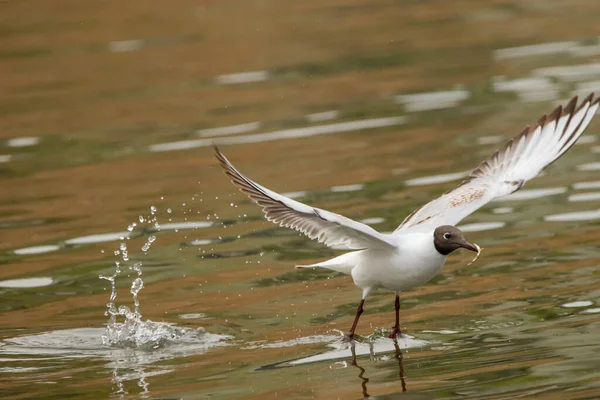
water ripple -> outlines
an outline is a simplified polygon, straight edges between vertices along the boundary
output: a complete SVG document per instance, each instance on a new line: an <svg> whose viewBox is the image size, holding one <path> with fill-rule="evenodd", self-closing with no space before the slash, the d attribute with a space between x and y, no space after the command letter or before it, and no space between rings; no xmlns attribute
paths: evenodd
<svg viewBox="0 0 600 400"><path fill-rule="evenodd" d="M215 78L216 83L221 84L239 84L257 82L266 81L269 77L269 73L266 71L248 71L250 72L245 72L228 74L220 75Z"/></svg>
<svg viewBox="0 0 600 400"><path fill-rule="evenodd" d="M588 221L599 219L600 217L600 210L591 210L589 211L583 211L566 213L550 215L544 217L545 221L558 222Z"/></svg>
<svg viewBox="0 0 600 400"><path fill-rule="evenodd" d="M299 365L323 361L327 361L348 358L352 358L352 354L349 343L331 343L327 346L333 348L333 350L289 362L290 365ZM391 352L395 351L395 346L393 341L386 338L380 338L368 343L355 343L355 356L366 355L375 355L375 354ZM409 349L425 347L429 342L423 341L406 335L397 341L400 349Z"/></svg>
<svg viewBox="0 0 600 400"><path fill-rule="evenodd" d="M587 307L593 305L593 302L589 301L577 301L573 302L567 303L561 305L562 307L569 308L578 308Z"/></svg>
<svg viewBox="0 0 600 400"><path fill-rule="evenodd" d="M576 166L579 171L595 171L600 170L600 162L591 162L593 163L587 163Z"/></svg>
<svg viewBox="0 0 600 400"><path fill-rule="evenodd" d="M500 207L492 209L492 212L495 214L507 214L512 212L515 210L511 207Z"/></svg>
<svg viewBox="0 0 600 400"><path fill-rule="evenodd" d="M7 288L32 288L48 286L53 283L53 279L48 277L39 277L37 278L29 278L9 280L0 281L0 287Z"/></svg>
<svg viewBox="0 0 600 400"><path fill-rule="evenodd" d="M378 118L352 121L300 128L287 129L271 132L222 138L217 143L224 145L239 144L258 143L276 140L291 139L313 136L327 134L349 132L368 129L387 127L404 124L406 121L406 117L400 116L398 117ZM148 149L152 152L156 152L173 151L212 146L214 140L206 139L198 139L196 140L187 140L165 143L150 145Z"/></svg>
<svg viewBox="0 0 600 400"><path fill-rule="evenodd" d="M211 221L189 221L185 222L170 223L160 224L160 228L156 229L161 231L170 230L194 229L211 227L214 223Z"/></svg>
<svg viewBox="0 0 600 400"><path fill-rule="evenodd" d="M600 63L589 63L585 64L566 66L547 67L535 69L532 73L537 76L550 77L555 77L564 81L575 81L589 79L600 74Z"/></svg>
<svg viewBox="0 0 600 400"><path fill-rule="evenodd" d="M373 224L379 224L385 222L385 219L380 217L371 217L373 218L368 218L360 220L359 222L370 225Z"/></svg>
<svg viewBox="0 0 600 400"><path fill-rule="evenodd" d="M65 241L65 244L70 245L91 244L122 240L132 237L132 232L126 232L121 232L98 234L88 235L74 238Z"/></svg>
<svg viewBox="0 0 600 400"><path fill-rule="evenodd" d="M458 88L456 90L431 92L403 95L399 95L395 98L397 103L405 104L405 110L408 112L424 111L449 108L458 106L462 101L467 100L470 96L470 91Z"/></svg>
<svg viewBox="0 0 600 400"><path fill-rule="evenodd" d="M405 181L406 186L417 186L435 184L449 182L461 179L467 176L471 171L465 171L463 172L453 173L449 174L445 174L416 178Z"/></svg>
<svg viewBox="0 0 600 400"><path fill-rule="evenodd" d="M201 354L214 347L226 346L229 336L201 332L188 328L176 328L186 333L179 340L154 351L140 351L132 349L111 348L102 344L102 334L106 331L101 328L78 328L72 329L50 331L39 334L20 336L6 339L0 343L0 354L23 355L56 355L61 357L78 356L97 358L98 357L118 360L123 359L126 354L136 354L134 366L153 363L157 361L193 354Z"/></svg>
<svg viewBox="0 0 600 400"><path fill-rule="evenodd" d="M332 110L330 111L321 112L317 113L314 113L306 115L306 119L311 123L320 122L331 120L338 118L340 116L340 112L336 110Z"/></svg>
<svg viewBox="0 0 600 400"><path fill-rule="evenodd" d="M553 188L529 189L520 190L510 195L494 200L495 201L504 201L525 200L534 199L565 193L568 189L565 187L557 187Z"/></svg>
<svg viewBox="0 0 600 400"><path fill-rule="evenodd" d="M558 98L559 92L559 87L553 83L550 79L541 77L535 77L507 80L503 77L495 77L493 80L493 87L495 92L513 92L517 93L521 101L541 101Z"/></svg>
<svg viewBox="0 0 600 400"><path fill-rule="evenodd" d="M600 192L591 192L587 193L580 193L571 195L568 197L568 201L573 202L591 201L598 200L600 199Z"/></svg>
<svg viewBox="0 0 600 400"><path fill-rule="evenodd" d="M13 250L13 253L19 255L28 255L41 254L56 251L60 249L60 246L56 245L44 245L40 246L35 246L17 249Z"/></svg>
<svg viewBox="0 0 600 400"><path fill-rule="evenodd" d="M487 222L475 223L460 225L459 228L464 232L475 232L491 230L501 228L507 224L504 222L497 222Z"/></svg>
<svg viewBox="0 0 600 400"><path fill-rule="evenodd" d="M572 185L574 189L578 190L585 189L600 189L600 181L589 181L587 182L579 182L575 183Z"/></svg>
<svg viewBox="0 0 600 400"><path fill-rule="evenodd" d="M210 137L231 135L250 132L261 128L261 122L251 122L242 124L226 126L222 127L206 129L202 129L197 131L198 135L202 137Z"/></svg>
<svg viewBox="0 0 600 400"><path fill-rule="evenodd" d="M352 185L347 185L333 186L329 189L333 192L348 192L359 191L363 189L365 185L363 184L350 184Z"/></svg>
<svg viewBox="0 0 600 400"><path fill-rule="evenodd" d="M140 39L132 39L130 40L112 41L108 43L108 50L112 52L127 52L139 50L145 47L145 41Z"/></svg>
<svg viewBox="0 0 600 400"><path fill-rule="evenodd" d="M9 147L27 147L34 146L38 144L39 144L40 139L37 137L22 137L20 138L15 138L7 140L6 145Z"/></svg>
<svg viewBox="0 0 600 400"><path fill-rule="evenodd" d="M544 43L522 46L500 49L494 50L493 54L495 58L499 60L506 59L544 55L553 55L562 52L570 52L580 44L574 41L565 41L563 42L556 42Z"/></svg>

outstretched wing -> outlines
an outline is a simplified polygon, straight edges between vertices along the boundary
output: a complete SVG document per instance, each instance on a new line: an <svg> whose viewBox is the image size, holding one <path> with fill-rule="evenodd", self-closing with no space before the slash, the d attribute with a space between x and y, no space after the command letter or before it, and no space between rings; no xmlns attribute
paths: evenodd
<svg viewBox="0 0 600 400"><path fill-rule="evenodd" d="M366 225L334 213L322 209L314 208L274 192L252 181L240 173L219 150L216 146L214 146L216 157L226 173L237 186L262 208L267 220L284 227L296 230L330 247L343 245L350 249L381 248L389 248L394 247L388 236L380 233Z"/></svg>
<svg viewBox="0 0 600 400"><path fill-rule="evenodd" d="M525 182L537 176L542 170L560 157L577 141L588 125L599 107L600 98L594 99L593 92L576 108L577 97L573 98L564 109L560 105L548 116L544 115L534 127L528 127L487 160L480 164L460 186L416 210L406 218L394 233L417 232L428 232L442 225L455 225L464 218L495 198L505 196L519 190Z"/></svg>

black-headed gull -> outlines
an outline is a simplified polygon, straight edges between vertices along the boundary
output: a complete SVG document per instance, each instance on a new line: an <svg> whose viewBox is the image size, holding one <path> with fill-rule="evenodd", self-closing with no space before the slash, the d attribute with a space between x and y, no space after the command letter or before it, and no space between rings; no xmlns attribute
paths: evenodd
<svg viewBox="0 0 600 400"><path fill-rule="evenodd" d="M373 289L384 288L395 292L396 322L390 337L394 338L401 333L399 323L399 293L426 283L438 273L444 264L448 255L460 248L479 252L479 247L467 241L460 230L454 225L493 199L511 194L519 189L567 151L583 133L598 109L600 100L590 93L577 108L577 97L573 98L564 109L560 105L548 116L544 115L533 127L528 127L475 169L466 180L455 189L428 203L408 216L392 234L383 234L364 224L325 210L309 206L274 192L258 184L241 174L215 146L216 156L225 172L240 189L262 208L267 220L284 227L294 229L328 246L342 246L353 251L323 262L299 267L321 267L351 275L356 286L362 289L362 296L355 319L347 337L352 340L366 298Z"/></svg>

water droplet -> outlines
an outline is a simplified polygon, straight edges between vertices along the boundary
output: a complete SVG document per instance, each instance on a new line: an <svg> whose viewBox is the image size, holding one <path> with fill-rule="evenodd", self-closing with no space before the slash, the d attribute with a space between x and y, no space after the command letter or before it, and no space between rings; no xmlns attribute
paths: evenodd
<svg viewBox="0 0 600 400"><path fill-rule="evenodd" d="M152 216L153 215L156 213L157 209L153 204L150 208Z"/></svg>
<svg viewBox="0 0 600 400"><path fill-rule="evenodd" d="M143 223L145 221L144 217L140 215L138 218L140 223Z"/></svg>
<svg viewBox="0 0 600 400"><path fill-rule="evenodd" d="M172 209L170 208L168 208L167 211L167 213L171 214L172 213Z"/></svg>
<svg viewBox="0 0 600 400"><path fill-rule="evenodd" d="M142 247L142 251L147 252L149 249L152 243L156 240L156 236L152 236L154 235L150 236L149 236L146 242Z"/></svg>
<svg viewBox="0 0 600 400"><path fill-rule="evenodd" d="M144 286L143 281L142 279L138 277L133 282L131 286L131 291L132 295L137 296L137 295L139 292Z"/></svg>

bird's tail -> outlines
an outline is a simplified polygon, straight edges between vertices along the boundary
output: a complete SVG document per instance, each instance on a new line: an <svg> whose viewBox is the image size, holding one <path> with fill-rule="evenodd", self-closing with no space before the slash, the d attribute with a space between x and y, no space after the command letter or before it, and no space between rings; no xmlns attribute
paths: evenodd
<svg viewBox="0 0 600 400"><path fill-rule="evenodd" d="M324 268L343 273L350 274L352 270L356 265L356 255L361 252L359 251L344 254L329 260L322 262L309 265L296 265L295 269L312 268Z"/></svg>

